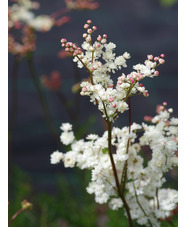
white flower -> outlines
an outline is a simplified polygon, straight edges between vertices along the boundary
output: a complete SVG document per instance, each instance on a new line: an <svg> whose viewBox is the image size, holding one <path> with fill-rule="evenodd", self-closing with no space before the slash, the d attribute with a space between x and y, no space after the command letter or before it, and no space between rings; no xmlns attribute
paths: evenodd
<svg viewBox="0 0 186 227"><path fill-rule="evenodd" d="M65 145L68 145L72 143L75 137L74 138L74 133L72 132L65 131L61 134L60 138L61 142Z"/></svg>
<svg viewBox="0 0 186 227"><path fill-rule="evenodd" d="M114 43L110 42L108 43L110 44L106 44L104 45L107 50L111 50L115 48L116 46Z"/></svg>
<svg viewBox="0 0 186 227"><path fill-rule="evenodd" d="M126 61L123 56L118 56L117 58L116 56L115 63L115 64L119 66L123 66L126 67L127 65L126 66Z"/></svg>
<svg viewBox="0 0 186 227"><path fill-rule="evenodd" d="M61 127L60 128L61 130L66 131L71 131L72 129L72 125L69 123L62 123Z"/></svg>
<svg viewBox="0 0 186 227"><path fill-rule="evenodd" d="M50 158L51 164L56 164L60 162L63 158L63 153L58 151L53 152L50 156Z"/></svg>
<svg viewBox="0 0 186 227"><path fill-rule="evenodd" d="M131 57L129 53L127 52L126 51L123 55L123 58L128 59Z"/></svg>
<svg viewBox="0 0 186 227"><path fill-rule="evenodd" d="M64 165L66 168L69 167L71 168L75 166L77 153L73 151L70 151L65 154L64 155Z"/></svg>
<svg viewBox="0 0 186 227"><path fill-rule="evenodd" d="M30 26L34 28L35 30L40 31L49 31L52 27L54 24L54 22L52 18L46 15L43 15L36 17L32 20L28 22Z"/></svg>
<svg viewBox="0 0 186 227"><path fill-rule="evenodd" d="M119 198L115 198L111 199L111 201L109 203L109 207L113 210L117 210L123 206L123 203L121 199Z"/></svg>

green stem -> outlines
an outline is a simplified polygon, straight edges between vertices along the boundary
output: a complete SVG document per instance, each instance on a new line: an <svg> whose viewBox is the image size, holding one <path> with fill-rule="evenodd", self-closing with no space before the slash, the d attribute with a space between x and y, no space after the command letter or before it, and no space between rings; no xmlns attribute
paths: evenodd
<svg viewBox="0 0 186 227"><path fill-rule="evenodd" d="M30 74L33 80L35 86L38 93L38 94L41 104L43 110L43 114L46 121L51 132L54 136L59 145L61 146L60 139L59 141L59 136L58 132L52 122L51 115L50 117L50 112L48 106L47 101L44 94L38 77L35 71L33 59L33 55L30 51L30 53L28 53L26 57L28 65L30 72Z"/></svg>
<svg viewBox="0 0 186 227"><path fill-rule="evenodd" d="M20 213L24 210L22 208L20 209L13 215L8 223L8 226Z"/></svg>

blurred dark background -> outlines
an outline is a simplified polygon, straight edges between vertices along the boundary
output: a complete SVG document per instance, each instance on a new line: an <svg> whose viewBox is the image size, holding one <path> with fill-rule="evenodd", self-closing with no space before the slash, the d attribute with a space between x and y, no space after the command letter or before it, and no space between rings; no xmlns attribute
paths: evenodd
<svg viewBox="0 0 186 227"><path fill-rule="evenodd" d="M58 52L62 49L60 45L60 38L66 38L70 41L76 42L80 44L83 40L82 35L84 32L83 26L88 18L98 27L97 34L108 34L108 40L116 44L116 54L121 54L126 51L131 54L131 59L128 60L128 68L116 73L115 77L119 76L122 72L128 73L132 70L132 66L138 63L143 63L148 53L157 56L164 52L166 63L158 68L160 75L153 79L147 79L143 81L149 91L150 96L146 98L140 95L131 99L132 109L132 121L139 123L143 121L144 115L155 115L156 105L166 101L174 110L173 116L177 117L177 94L178 54L177 47L178 43L177 34L178 25L177 14L177 3L171 4L157 0L119 0L115 1L111 0L99 0L100 6L97 10L71 11L68 15L71 21L61 27L55 27L50 31L46 33L36 33L36 50L34 53L34 62L36 71L39 76L44 74L48 75L55 70L61 72L62 86L61 90L69 101L69 106L73 104L72 86L74 85L74 71L71 58L61 59L57 56ZM50 131L44 119L40 102L25 59L22 59L20 66L18 80L18 108L16 124L11 139L9 147L9 182L10 180L9 192L10 198L15 191L15 185L12 179L17 176L27 175L24 179L19 178L21 183L28 180L34 194L44 192L51 194L55 193L59 190L58 179L64 175L68 176L68 180L71 184L76 186L77 180L74 170L64 169L62 165L50 165L50 154L57 149L65 153L65 148L59 146ZM83 126L82 135L93 133L103 134L104 129L100 114L95 106L90 103L88 97L80 97L77 128ZM45 94L52 118L56 128L60 134L60 126L62 122L70 122L69 116L54 92L46 89L44 89ZM35 14L50 14L64 7L64 0L39 0L40 8ZM115 126L122 127L128 124L128 114L125 113L116 120ZM10 53L9 58L9 81L10 83L13 67L13 57ZM78 69L77 72L83 80L87 75L85 70ZM9 114L11 111L11 100L9 100ZM11 89L9 89L9 99L11 96Z"/></svg>

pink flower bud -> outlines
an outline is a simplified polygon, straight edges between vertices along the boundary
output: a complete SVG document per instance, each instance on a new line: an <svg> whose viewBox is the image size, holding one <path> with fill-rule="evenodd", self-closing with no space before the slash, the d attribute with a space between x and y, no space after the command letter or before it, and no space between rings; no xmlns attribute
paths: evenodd
<svg viewBox="0 0 186 227"><path fill-rule="evenodd" d="M87 23L90 24L92 23L92 20L87 20Z"/></svg>
<svg viewBox="0 0 186 227"><path fill-rule="evenodd" d="M163 105L166 106L167 104L167 102L163 102Z"/></svg>
<svg viewBox="0 0 186 227"><path fill-rule="evenodd" d="M62 38L61 41L61 43L66 43L68 41L64 38Z"/></svg>
<svg viewBox="0 0 186 227"><path fill-rule="evenodd" d="M130 78L131 83L134 83L134 79L132 78Z"/></svg>
<svg viewBox="0 0 186 227"><path fill-rule="evenodd" d="M108 41L106 39L102 39L101 42L103 44L104 44Z"/></svg>
<svg viewBox="0 0 186 227"><path fill-rule="evenodd" d="M91 37L89 36L86 38L86 42L91 42Z"/></svg>
<svg viewBox="0 0 186 227"><path fill-rule="evenodd" d="M65 48L65 51L69 52L71 50L69 48Z"/></svg>
<svg viewBox="0 0 186 227"><path fill-rule="evenodd" d="M139 87L143 87L143 84L141 83L140 82Z"/></svg>
<svg viewBox="0 0 186 227"><path fill-rule="evenodd" d="M160 57L163 58L165 57L165 54L161 54Z"/></svg>
<svg viewBox="0 0 186 227"><path fill-rule="evenodd" d="M114 98L113 100L113 97L109 97L109 102L113 102Z"/></svg>
<svg viewBox="0 0 186 227"><path fill-rule="evenodd" d="M100 35L97 37L98 42L99 41L103 40L102 39Z"/></svg>
<svg viewBox="0 0 186 227"><path fill-rule="evenodd" d="M90 70L93 71L94 71L94 67L91 67Z"/></svg>
<svg viewBox="0 0 186 227"><path fill-rule="evenodd" d="M159 59L159 63L162 64L166 63L165 62L165 60L163 59Z"/></svg>
<svg viewBox="0 0 186 227"><path fill-rule="evenodd" d="M83 35L83 38L86 38L87 36L87 34L85 32Z"/></svg>
<svg viewBox="0 0 186 227"><path fill-rule="evenodd" d="M86 29L90 28L89 27L89 24L85 24L84 27Z"/></svg>
<svg viewBox="0 0 186 227"><path fill-rule="evenodd" d="M76 56L77 55L77 51L74 51L73 56Z"/></svg>
<svg viewBox="0 0 186 227"><path fill-rule="evenodd" d="M153 55L147 55L148 60L153 60Z"/></svg>
<svg viewBox="0 0 186 227"><path fill-rule="evenodd" d="M114 88L112 87L115 85L111 84L109 86L110 88Z"/></svg>
<svg viewBox="0 0 186 227"><path fill-rule="evenodd" d="M92 29L88 29L87 31L89 34L92 33Z"/></svg>
<svg viewBox="0 0 186 227"><path fill-rule="evenodd" d="M113 108L116 108L116 104L114 102L112 105Z"/></svg>
<svg viewBox="0 0 186 227"><path fill-rule="evenodd" d="M62 43L61 46L64 47L67 45L64 43Z"/></svg>
<svg viewBox="0 0 186 227"><path fill-rule="evenodd" d="M158 61L158 57L154 57L154 61Z"/></svg>
<svg viewBox="0 0 186 227"><path fill-rule="evenodd" d="M160 75L159 74L159 71L155 71L154 74L156 76Z"/></svg>
<svg viewBox="0 0 186 227"><path fill-rule="evenodd" d="M82 92L86 92L87 90L86 86L85 88L84 86L82 89Z"/></svg>
<svg viewBox="0 0 186 227"><path fill-rule="evenodd" d="M146 91L142 94L146 97L150 96L149 95L148 91Z"/></svg>
<svg viewBox="0 0 186 227"><path fill-rule="evenodd" d="M99 48L101 46L100 43L96 43L98 44L95 46Z"/></svg>
<svg viewBox="0 0 186 227"><path fill-rule="evenodd" d="M97 27L95 26L92 27L93 30L97 30Z"/></svg>
<svg viewBox="0 0 186 227"><path fill-rule="evenodd" d="M120 81L118 81L117 84L121 85L123 83Z"/></svg>
<svg viewBox="0 0 186 227"><path fill-rule="evenodd" d="M105 35L104 33L103 38L105 38L106 40L107 36L106 33Z"/></svg>

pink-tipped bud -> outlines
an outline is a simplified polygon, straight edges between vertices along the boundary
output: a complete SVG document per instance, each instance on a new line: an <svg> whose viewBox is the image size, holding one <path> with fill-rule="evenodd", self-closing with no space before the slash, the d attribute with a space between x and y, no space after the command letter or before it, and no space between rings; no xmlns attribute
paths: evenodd
<svg viewBox="0 0 186 227"><path fill-rule="evenodd" d="M90 24L92 23L92 20L87 20L87 23Z"/></svg>
<svg viewBox="0 0 186 227"><path fill-rule="evenodd" d="M105 38L106 40L107 36L106 33L105 35L104 33L103 38Z"/></svg>
<svg viewBox="0 0 186 227"><path fill-rule="evenodd" d="M91 42L91 37L89 36L86 38L86 42Z"/></svg>
<svg viewBox="0 0 186 227"><path fill-rule="evenodd" d="M109 97L109 102L113 102L114 98L113 100L113 97Z"/></svg>
<svg viewBox="0 0 186 227"><path fill-rule="evenodd" d="M140 82L139 87L143 87L143 84L141 83Z"/></svg>
<svg viewBox="0 0 186 227"><path fill-rule="evenodd" d="M101 47L100 43L98 43L97 42L96 47L100 48L98 47Z"/></svg>
<svg viewBox="0 0 186 227"><path fill-rule="evenodd" d="M166 63L165 62L165 60L163 59L159 59L159 63L162 64Z"/></svg>
<svg viewBox="0 0 186 227"><path fill-rule="evenodd" d="M160 57L163 58L165 57L165 54L161 54Z"/></svg>
<svg viewBox="0 0 186 227"><path fill-rule="evenodd" d="M87 36L87 34L85 32L83 35L83 38L86 38Z"/></svg>
<svg viewBox="0 0 186 227"><path fill-rule="evenodd" d="M117 84L121 85L122 83L123 82L119 80L117 83Z"/></svg>
<svg viewBox="0 0 186 227"><path fill-rule="evenodd" d="M134 83L134 79L132 78L130 78L131 83Z"/></svg>
<svg viewBox="0 0 186 227"><path fill-rule="evenodd" d="M64 47L67 45L64 43L62 43L61 46Z"/></svg>
<svg viewBox="0 0 186 227"><path fill-rule="evenodd" d="M109 87L112 88L115 86L112 84L110 84Z"/></svg>
<svg viewBox="0 0 186 227"><path fill-rule="evenodd" d="M89 27L89 24L85 24L84 27L86 29L90 28Z"/></svg>
<svg viewBox="0 0 186 227"><path fill-rule="evenodd" d="M65 51L68 52L71 50L69 48L65 48Z"/></svg>
<svg viewBox="0 0 186 227"><path fill-rule="evenodd" d="M74 51L73 56L75 56L79 53L77 51Z"/></svg>
<svg viewBox="0 0 186 227"><path fill-rule="evenodd" d="M145 78L144 77L141 73L138 73L138 77L141 79Z"/></svg>
<svg viewBox="0 0 186 227"><path fill-rule="evenodd" d="M68 41L64 38L62 38L61 41L61 43L66 43Z"/></svg>
<svg viewBox="0 0 186 227"><path fill-rule="evenodd" d="M101 41L102 39L103 38L99 35L97 38L97 41Z"/></svg>
<svg viewBox="0 0 186 227"><path fill-rule="evenodd" d="M155 71L154 74L156 76L160 75L159 74L159 71Z"/></svg>
<svg viewBox="0 0 186 227"><path fill-rule="evenodd" d="M112 105L113 108L116 108L116 104L114 102Z"/></svg>
<svg viewBox="0 0 186 227"><path fill-rule="evenodd" d="M104 44L108 41L106 39L102 39L101 42L103 44Z"/></svg>
<svg viewBox="0 0 186 227"><path fill-rule="evenodd" d="M158 61L158 57L154 57L154 61Z"/></svg>
<svg viewBox="0 0 186 227"><path fill-rule="evenodd" d="M82 89L82 92L86 92L87 90L86 86L85 88L84 86Z"/></svg>
<svg viewBox="0 0 186 227"><path fill-rule="evenodd" d="M93 71L94 71L94 67L91 67L90 70Z"/></svg>
<svg viewBox="0 0 186 227"><path fill-rule="evenodd" d="M166 106L167 104L167 102L163 102L163 105Z"/></svg>
<svg viewBox="0 0 186 227"><path fill-rule="evenodd" d="M87 31L89 34L92 33L92 29L88 29Z"/></svg>
<svg viewBox="0 0 186 227"><path fill-rule="evenodd" d="M153 55L147 55L148 60L153 60Z"/></svg>
<svg viewBox="0 0 186 227"><path fill-rule="evenodd" d="M150 96L149 95L148 91L146 91L142 94L146 97Z"/></svg>
<svg viewBox="0 0 186 227"><path fill-rule="evenodd" d="M95 26L92 27L93 30L97 30L97 27Z"/></svg>

